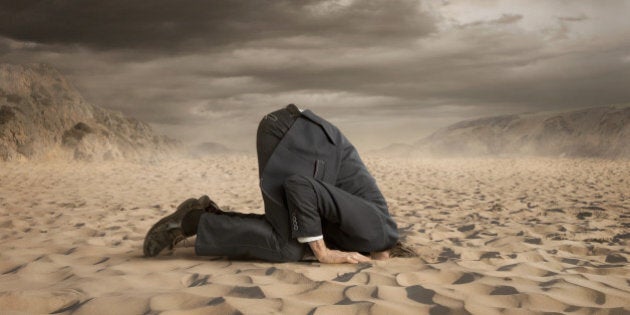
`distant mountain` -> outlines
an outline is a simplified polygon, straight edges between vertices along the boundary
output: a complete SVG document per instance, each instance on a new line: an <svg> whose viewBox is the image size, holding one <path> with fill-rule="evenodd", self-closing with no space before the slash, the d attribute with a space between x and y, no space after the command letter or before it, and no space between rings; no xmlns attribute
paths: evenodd
<svg viewBox="0 0 630 315"><path fill-rule="evenodd" d="M104 160L145 157L167 154L173 154L180 145L177 141L161 136L155 135L148 124L112 111L87 103L57 70L46 64L14 65L9 64L0 64L0 160L13 160L55 158L69 158L79 160Z"/></svg>
<svg viewBox="0 0 630 315"><path fill-rule="evenodd" d="M543 113L499 116L460 122L438 131L417 143L415 147L419 150L436 154L455 155L525 155L548 156L597 157L630 157L630 107L621 108L613 107L598 107L559 113Z"/></svg>
<svg viewBox="0 0 630 315"><path fill-rule="evenodd" d="M564 112L519 114L498 116L462 121L439 130L406 148L398 146L396 156L414 156L421 155L438 156L551 156L621 158L630 158L630 107L624 106L620 107L611 106L584 109ZM387 153L387 148L378 151L382 154Z"/></svg>

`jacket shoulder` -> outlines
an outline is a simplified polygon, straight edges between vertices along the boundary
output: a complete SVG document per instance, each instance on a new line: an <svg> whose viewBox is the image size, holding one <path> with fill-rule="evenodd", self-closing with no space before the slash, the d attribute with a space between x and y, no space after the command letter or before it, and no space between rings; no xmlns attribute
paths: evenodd
<svg viewBox="0 0 630 315"><path fill-rule="evenodd" d="M339 136L340 138L340 133L338 129L329 122L309 110L305 110L301 112L302 116L315 123L321 127L329 140L332 144L336 144L338 141Z"/></svg>

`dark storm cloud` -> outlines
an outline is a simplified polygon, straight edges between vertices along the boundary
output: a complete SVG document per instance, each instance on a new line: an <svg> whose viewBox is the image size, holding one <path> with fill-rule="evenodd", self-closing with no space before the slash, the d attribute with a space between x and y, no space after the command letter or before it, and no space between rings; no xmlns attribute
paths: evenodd
<svg viewBox="0 0 630 315"><path fill-rule="evenodd" d="M239 45L244 42L262 39L284 38L297 35L328 36L365 44L381 41L385 42L398 41L425 35L433 30L433 23L429 17L418 18L418 3L414 1L357 1L346 6L332 2L279 0L275 1L251 0L228 1L168 0L142 1L114 0L72 0L58 1L36 0L20 0L0 3L0 34L13 39L50 44L56 43L81 45L100 50L117 49L152 49L162 53L185 52L190 49L215 49L230 44Z"/></svg>
<svg viewBox="0 0 630 315"><path fill-rule="evenodd" d="M442 45L440 41L426 40L425 44L414 47L397 48L395 54L388 50L371 49L302 51L294 52L286 50L276 52L286 60L291 60L293 55L300 55L303 61L295 64L288 62L278 67L265 67L264 64L230 68L232 75L250 75L264 82L272 82L276 85L269 92L309 89L329 91L338 89L363 95L386 96L426 103L427 99L435 98L462 104L480 102L519 106L526 105L542 108L552 105L559 107L592 106L621 102L630 99L629 91L621 87L627 82L629 66L621 60L628 54L627 43L607 43L607 51L601 53L599 45L588 46L586 42L579 49L563 50L548 49L548 42L542 38L522 32L513 33L494 30L480 24L476 27L470 26L451 35L446 41L458 46L437 49L430 47ZM325 55L335 55L335 61L326 60ZM244 57L243 64L249 64Z"/></svg>
<svg viewBox="0 0 630 315"><path fill-rule="evenodd" d="M625 34L630 25L624 14L628 6L625 2L609 1L595 8L589 1L574 1L571 6L559 2L469 1L443 5L439 2L346 0L314 1L108 1L48 0L44 1L17 1L0 3L0 60L12 62L47 62L58 68L71 79L88 101L123 112L149 122L162 131L191 142L226 141L242 148L252 148L257 121L267 112L290 102L313 109L337 124L357 142L379 146L392 140L412 142L434 129L459 120L483 115L513 113L545 109L567 109L629 102L630 96L627 87L630 76L630 40Z"/></svg>

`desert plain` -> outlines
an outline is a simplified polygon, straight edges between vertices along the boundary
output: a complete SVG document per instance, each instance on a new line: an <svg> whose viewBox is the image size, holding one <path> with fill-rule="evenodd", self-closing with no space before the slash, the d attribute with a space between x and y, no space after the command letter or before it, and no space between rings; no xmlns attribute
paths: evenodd
<svg viewBox="0 0 630 315"><path fill-rule="evenodd" d="M551 158L390 158L363 156L386 198L401 233L401 239L418 253L417 258L397 258L354 265L325 265L313 260L290 263L229 260L223 257L196 257L191 239L179 244L173 251L152 259L142 257L143 236L155 221L173 211L184 199L207 194L225 210L263 213L255 155L229 154L192 159L184 158L134 162L87 162L39 161L0 163L0 314L390 314L630 314L630 160Z"/></svg>

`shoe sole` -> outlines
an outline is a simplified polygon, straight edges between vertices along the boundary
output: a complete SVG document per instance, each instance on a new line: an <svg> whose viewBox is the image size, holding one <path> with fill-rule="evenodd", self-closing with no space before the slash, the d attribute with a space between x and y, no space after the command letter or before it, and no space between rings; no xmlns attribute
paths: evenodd
<svg viewBox="0 0 630 315"><path fill-rule="evenodd" d="M199 205L198 199L191 198L182 203L175 212L163 218L153 225L146 235L143 246L143 252L146 257L152 257L156 256L167 247L171 247L185 238L181 229L181 223L185 215L192 210L199 209L199 207L193 207L193 202ZM167 240L170 237L172 241ZM182 238L179 241L178 238Z"/></svg>

